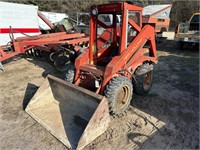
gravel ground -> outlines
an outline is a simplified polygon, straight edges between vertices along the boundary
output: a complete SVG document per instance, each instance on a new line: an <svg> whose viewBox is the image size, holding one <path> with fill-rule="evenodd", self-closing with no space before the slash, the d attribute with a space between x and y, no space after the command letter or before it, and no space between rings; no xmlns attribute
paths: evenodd
<svg viewBox="0 0 200 150"><path fill-rule="evenodd" d="M135 95L134 96L126 115L120 118L113 118L107 131L84 149L98 149L118 150L125 149L129 150L136 149L199 149L199 50L188 49L184 50L180 50L176 48L176 42L168 40L157 44L157 54L160 62L155 66L154 73L154 84L149 94L143 97ZM27 104L44 80L48 73L63 78L64 75L58 72L48 63L45 60L37 58L15 57L12 61L5 64L5 72L0 72L0 122L0 149L6 150L23 149L47 149L52 150L58 149L60 150L67 148L26 113L24 109Z"/></svg>

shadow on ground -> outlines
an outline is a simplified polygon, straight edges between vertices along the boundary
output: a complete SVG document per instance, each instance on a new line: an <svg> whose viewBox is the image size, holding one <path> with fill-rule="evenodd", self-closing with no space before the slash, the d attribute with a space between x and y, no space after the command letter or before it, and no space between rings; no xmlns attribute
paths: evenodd
<svg viewBox="0 0 200 150"><path fill-rule="evenodd" d="M22 107L23 105L23 109L24 111L26 107L36 92L39 87L33 84L29 83L28 82L26 89L26 91L24 97Z"/></svg>

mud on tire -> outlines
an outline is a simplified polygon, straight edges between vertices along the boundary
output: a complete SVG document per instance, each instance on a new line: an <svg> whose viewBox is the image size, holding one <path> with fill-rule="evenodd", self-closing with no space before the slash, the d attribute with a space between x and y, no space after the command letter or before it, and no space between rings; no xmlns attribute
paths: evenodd
<svg viewBox="0 0 200 150"><path fill-rule="evenodd" d="M148 94L148 93L150 90L152 86L153 82L153 70L152 70L148 72L139 76L135 76L135 80L134 78L133 81L134 92L139 95L144 95Z"/></svg>
<svg viewBox="0 0 200 150"><path fill-rule="evenodd" d="M122 76L114 78L108 83L108 85L106 86L105 95L108 101L109 105L110 113L113 115L118 115L123 113L128 107L132 98L133 89L132 86L131 80L126 77Z"/></svg>

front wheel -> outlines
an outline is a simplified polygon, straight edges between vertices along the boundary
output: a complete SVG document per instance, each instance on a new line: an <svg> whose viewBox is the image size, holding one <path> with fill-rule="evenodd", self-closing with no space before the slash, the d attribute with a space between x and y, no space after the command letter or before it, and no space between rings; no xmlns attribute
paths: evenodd
<svg viewBox="0 0 200 150"><path fill-rule="evenodd" d="M144 74L137 76L135 76L135 79L133 79L134 92L139 95L146 95L150 90L152 86L153 82L153 70L150 71Z"/></svg>
<svg viewBox="0 0 200 150"><path fill-rule="evenodd" d="M116 114L117 115L123 113L128 107L132 98L133 89L132 86L131 80L126 77L122 76L114 78L108 83L108 85L106 86L105 95L108 101L109 105L110 113L114 115Z"/></svg>

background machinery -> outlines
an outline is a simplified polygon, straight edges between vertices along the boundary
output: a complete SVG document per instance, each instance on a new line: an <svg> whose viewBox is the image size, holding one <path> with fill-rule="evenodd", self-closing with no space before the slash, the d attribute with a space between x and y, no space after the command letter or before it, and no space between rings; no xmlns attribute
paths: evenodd
<svg viewBox="0 0 200 150"><path fill-rule="evenodd" d="M68 65L72 62L73 63L77 55L77 52L81 49L88 46L89 37L87 36L83 33L78 33L73 31L72 26L69 30L69 26L64 26L68 24L62 23L58 23L54 26L41 12L37 11L37 16L51 29L51 33L47 34L41 34L37 28L37 34L32 34L22 33L21 30L24 31L24 30L29 31L30 29L26 27L28 29L14 28L11 26L7 29L1 29L0 33L6 31L10 31L5 36L10 38L10 40L7 44L3 45L0 46L0 70L4 70L1 62L2 62L14 56L21 54L26 54L30 56L38 57L42 57L44 53L48 56L48 60L50 60L57 70L62 71L66 71L64 70L68 69ZM23 37L19 37L19 34L25 35ZM15 23L14 26L16 26L21 23ZM35 21L33 21L29 23L35 22L34 23L35 27L36 25ZM2 37L5 34L1 34ZM34 11L33 15L36 12Z"/></svg>
<svg viewBox="0 0 200 150"><path fill-rule="evenodd" d="M78 51L83 47L87 47L89 38L84 33L80 34L80 33L61 32L46 34L39 34L41 35L22 37L14 38L13 32L17 32L11 28L10 29L10 33L11 41L6 45L4 45L0 46L0 63L10 58L19 54L23 54L24 53L29 55L38 57L42 57L45 52L47 52L49 58L53 63L56 69L60 71L63 71L67 69L69 63L73 62L76 56ZM0 69L4 70L2 64Z"/></svg>
<svg viewBox="0 0 200 150"><path fill-rule="evenodd" d="M0 11L0 17L2 18L2 22L0 24L0 69L4 70L1 62L5 63L7 59L8 59L19 54L27 54L36 57L41 57L45 54L50 62L54 65L57 70L62 71L66 70L72 61L73 63L78 51L79 50L84 47L88 47L89 37L84 34L75 33L73 28L73 24L69 23L70 18L65 18L59 22L54 24L45 17L45 13L47 17L51 15L43 11L43 15L38 9L38 6L20 4L4 2L0 2L2 8ZM53 13L57 16L58 21L58 15L62 15L61 18L67 15L63 14L57 14ZM50 33L48 34L42 34L44 33ZM56 16L54 20L56 20Z"/></svg>
<svg viewBox="0 0 200 150"><path fill-rule="evenodd" d="M183 49L187 47L194 47L199 48L200 34L199 36L200 17L200 12L196 13L194 13L189 20L185 23L180 23L177 27L176 31L175 32L175 40L178 42L179 48Z"/></svg>

